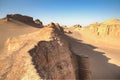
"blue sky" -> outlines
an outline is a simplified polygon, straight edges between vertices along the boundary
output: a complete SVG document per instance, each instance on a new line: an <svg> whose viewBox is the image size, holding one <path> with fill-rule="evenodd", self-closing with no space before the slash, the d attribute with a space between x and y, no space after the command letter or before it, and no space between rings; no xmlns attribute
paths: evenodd
<svg viewBox="0 0 120 80"><path fill-rule="evenodd" d="M41 20L44 24L47 24L51 22L57 22L61 24L62 25L71 25L76 24L87 25L91 23L104 21L104 20L112 18L116 18L120 19L120 0L0 0L0 18L4 17L7 14L12 14L17 13L34 17L35 19L37 18Z"/></svg>

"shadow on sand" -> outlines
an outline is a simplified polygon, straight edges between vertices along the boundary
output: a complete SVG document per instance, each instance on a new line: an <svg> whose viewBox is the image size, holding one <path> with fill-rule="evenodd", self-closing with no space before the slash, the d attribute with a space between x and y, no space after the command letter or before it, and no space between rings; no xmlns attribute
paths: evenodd
<svg viewBox="0 0 120 80"><path fill-rule="evenodd" d="M69 36L65 35L65 37L70 44L70 47L73 52L78 55L85 55L89 57L90 61L90 67L92 75L92 78L95 79L101 79L101 80L105 79L109 80L107 79L120 79L120 67L114 64L109 63L107 62L111 59L109 58L108 58L105 56L103 55L106 53L95 51L96 48L98 48L89 44L82 43L82 40L78 40Z"/></svg>

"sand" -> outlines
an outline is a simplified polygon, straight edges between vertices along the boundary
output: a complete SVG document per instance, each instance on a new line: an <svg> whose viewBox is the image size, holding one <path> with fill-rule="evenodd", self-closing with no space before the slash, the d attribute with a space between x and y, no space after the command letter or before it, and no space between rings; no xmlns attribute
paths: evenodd
<svg viewBox="0 0 120 80"><path fill-rule="evenodd" d="M99 42L95 43L97 42L93 39L89 39L89 38L85 36L89 36L91 35L84 32L76 31L73 30L73 29L69 29L72 31L72 34L66 34L68 35L68 39L71 44L71 48L74 52L75 53L79 55L85 55L89 57L90 65L90 66L92 77L93 80L115 80L120 79L120 61L119 63L120 59L120 47L119 49L120 45L119 44L117 45L113 45L115 46L105 43Z"/></svg>
<svg viewBox="0 0 120 80"><path fill-rule="evenodd" d="M9 22L4 21L0 21L0 51L4 46L4 41L5 43L7 39L10 38L25 34L31 33L39 30L39 28L35 28L31 26L25 24L17 21Z"/></svg>

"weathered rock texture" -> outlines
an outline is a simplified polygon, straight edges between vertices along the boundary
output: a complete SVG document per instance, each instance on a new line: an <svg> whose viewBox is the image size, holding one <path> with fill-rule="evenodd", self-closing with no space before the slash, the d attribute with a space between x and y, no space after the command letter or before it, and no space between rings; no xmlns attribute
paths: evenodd
<svg viewBox="0 0 120 80"><path fill-rule="evenodd" d="M50 42L44 41L39 42L37 46L36 46L32 49L29 51L31 56L33 57L32 59L35 66L40 76L44 79L48 79L48 80L50 79L55 80L53 79L57 80L62 79L66 80L70 79L77 80L77 79L81 80L85 80L90 79L90 73L89 69L88 65L89 66L87 62L88 62L88 61L87 57L82 57L81 55L81 57L70 52L69 48L64 42L66 41L56 40L58 41L54 40L52 41L48 41Z"/></svg>
<svg viewBox="0 0 120 80"><path fill-rule="evenodd" d="M42 27L43 26L42 22L38 19L34 21L32 17L22 15L18 14L8 14L7 17L6 15L7 21L11 21L12 19L15 20L22 22L26 24L31 25L37 27Z"/></svg>
<svg viewBox="0 0 120 80"><path fill-rule="evenodd" d="M62 43L59 44L56 40L54 41L47 42L43 41L39 42L37 46L34 49L30 50L30 53L33 58L33 62L36 66L36 68L38 72L43 79L76 79L76 73L75 75L73 64L72 65L71 53L67 47Z"/></svg>

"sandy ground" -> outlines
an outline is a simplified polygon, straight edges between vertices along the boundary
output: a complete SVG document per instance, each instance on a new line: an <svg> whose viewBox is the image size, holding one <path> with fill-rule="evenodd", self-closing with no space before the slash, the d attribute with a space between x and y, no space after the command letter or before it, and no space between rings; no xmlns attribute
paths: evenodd
<svg viewBox="0 0 120 80"><path fill-rule="evenodd" d="M91 40L83 35L85 33L75 32L77 31L72 31L72 34L66 34L68 35L68 39L71 44L71 48L76 54L81 55L85 55L89 57L90 65L90 66L92 77L93 80L120 80L120 61L119 63L120 59L120 49L117 44L117 46L115 46L103 43L96 43L95 40Z"/></svg>
<svg viewBox="0 0 120 80"><path fill-rule="evenodd" d="M0 21L0 49L1 51L4 46L4 44L8 38L9 38L21 35L34 32L40 29L36 28L35 28L31 26L25 24L17 21L10 22Z"/></svg>

